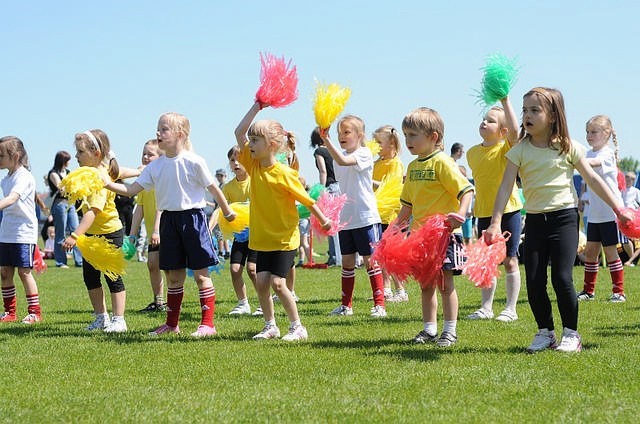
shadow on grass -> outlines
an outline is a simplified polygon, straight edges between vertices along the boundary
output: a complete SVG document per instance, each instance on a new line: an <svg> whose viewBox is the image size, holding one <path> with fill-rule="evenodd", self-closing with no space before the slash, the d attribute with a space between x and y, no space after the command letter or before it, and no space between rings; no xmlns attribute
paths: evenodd
<svg viewBox="0 0 640 424"><path fill-rule="evenodd" d="M601 327L593 331L597 334L604 337L634 336L640 335L640 322L635 324L629 324L621 326L611 326Z"/></svg>

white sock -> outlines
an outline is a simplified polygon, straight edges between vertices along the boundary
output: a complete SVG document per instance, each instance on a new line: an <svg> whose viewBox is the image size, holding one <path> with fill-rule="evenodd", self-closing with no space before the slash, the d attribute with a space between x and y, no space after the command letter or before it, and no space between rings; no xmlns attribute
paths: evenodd
<svg viewBox="0 0 640 424"><path fill-rule="evenodd" d="M99 318L97 317L102 316L103 320L106 322L110 321L110 318L108 313L106 312L102 314L96 314L96 318Z"/></svg>
<svg viewBox="0 0 640 424"><path fill-rule="evenodd" d="M297 320L290 322L290 328L296 328L296 327L301 325L301 322L299 318L298 320Z"/></svg>
<svg viewBox="0 0 640 424"><path fill-rule="evenodd" d="M481 295L482 299L481 304L481 308L488 312L492 312L493 310L492 308L494 296L496 290L497 284L497 279L493 277L492 286L489 288L483 288L481 291Z"/></svg>
<svg viewBox="0 0 640 424"><path fill-rule="evenodd" d="M447 332L453 335L456 335L456 330L457 320L448 321L446 320L445 319L443 328L443 332Z"/></svg>
<svg viewBox="0 0 640 424"><path fill-rule="evenodd" d="M521 280L520 271L518 270L515 272L506 274L506 308L514 312L516 311L516 307L521 286Z"/></svg>
<svg viewBox="0 0 640 424"><path fill-rule="evenodd" d="M265 320L266 327L267 326L276 326L276 322L274 318L273 320Z"/></svg>
<svg viewBox="0 0 640 424"><path fill-rule="evenodd" d="M425 322L424 324L423 322L424 330L424 331L430 335L436 335L437 333L437 322Z"/></svg>

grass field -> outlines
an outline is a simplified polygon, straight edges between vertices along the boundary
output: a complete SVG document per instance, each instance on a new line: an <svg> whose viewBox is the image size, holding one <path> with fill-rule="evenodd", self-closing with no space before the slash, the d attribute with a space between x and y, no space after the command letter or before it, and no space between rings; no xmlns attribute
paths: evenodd
<svg viewBox="0 0 640 424"><path fill-rule="evenodd" d="M607 303L610 287L608 272L600 271L595 301L580 304L580 328L584 349L579 355L548 351L533 355L524 353L536 330L523 287L518 312L521 318L514 323L458 321L458 344L446 350L433 345L413 345L407 342L421 329L419 291L415 282L409 285L410 303L388 305L389 318L376 320L368 317L370 288L364 269L358 272L353 317L339 318L326 316L339 302L339 269L298 271L297 290L301 317L309 332L309 341L291 344L281 341L254 342L250 337L264 326L261 318L227 316L235 301L227 270L214 278L217 290L216 323L220 336L209 340L194 340L188 335L199 323L199 304L194 283L187 284L181 321L182 335L157 339L149 338L145 333L164 322L164 315L135 313L151 300L145 265L131 261L126 278L128 334L90 334L82 330L92 319L80 269L50 269L38 278L45 321L33 326L12 323L0 326L0 351L2 360L0 412L1 422L208 422L484 422L507 423L532 422L638 422L640 392L639 350L640 332L639 268L626 268L626 304ZM478 307L480 293L463 276L456 278L462 318ZM19 314L26 314L23 288L17 280ZM286 331L287 321L281 306L275 307L281 331ZM494 308L499 312L505 301L501 279ZM583 270L577 266L574 277L580 283ZM254 309L257 305L254 291L250 290ZM561 325L554 305L557 327Z"/></svg>

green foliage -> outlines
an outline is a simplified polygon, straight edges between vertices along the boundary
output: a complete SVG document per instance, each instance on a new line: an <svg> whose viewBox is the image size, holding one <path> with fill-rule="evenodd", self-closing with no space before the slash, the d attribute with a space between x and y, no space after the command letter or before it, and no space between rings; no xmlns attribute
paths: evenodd
<svg viewBox="0 0 640 424"><path fill-rule="evenodd" d="M369 318L371 289L364 269L357 270L353 317L329 317L327 313L340 303L340 269L316 270L297 269L296 293L300 296L299 311L311 337L304 343L291 344L281 341L254 342L250 337L263 327L262 318L227 316L236 303L227 269L213 279L217 290L216 323L220 336L209 340L194 340L188 335L199 325L200 309L194 281L186 283L180 335L153 339L145 334L164 321L164 313L136 313L152 299L145 263L130 262L126 277L128 334L87 333L83 329L91 320L90 305L79 269L59 270L52 265L44 275L37 276L45 321L32 326L13 323L0 325L0 354L3 359L1 420L5 422L183 422L200 423L231 422L363 422L481 422L504 423L529 422L636 422L639 411L640 379L638 342L640 335L638 268L625 268L627 303L611 304L606 301L611 288L608 273L601 271L595 301L580 304L580 330L585 348L581 354L567 354L549 350L532 356L524 352L537 329L527 303L524 283L518 307L519 320L512 323L459 320L458 343L449 349L407 343L422 328L419 287L414 281L408 284L410 303L388 304L388 319ZM463 277L456 277L462 318L479 307L480 292ZM499 282L494 309L499 314L505 302L504 275ZM288 322L281 305L276 303L276 319L284 334ZM25 314L24 291L17 280L19 312ZM575 267L574 279L581 289L583 269ZM253 309L258 304L252 287L247 288ZM561 322L554 302L553 311L558 328Z"/></svg>
<svg viewBox="0 0 640 424"><path fill-rule="evenodd" d="M619 162L619 168L624 172L632 171L635 172L640 168L640 162L636 159L630 156L622 158Z"/></svg>

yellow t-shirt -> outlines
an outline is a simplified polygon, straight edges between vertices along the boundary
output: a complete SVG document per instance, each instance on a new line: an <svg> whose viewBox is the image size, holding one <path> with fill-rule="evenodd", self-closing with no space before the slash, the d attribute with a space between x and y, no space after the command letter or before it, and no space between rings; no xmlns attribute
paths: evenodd
<svg viewBox="0 0 640 424"><path fill-rule="evenodd" d="M234 178L223 186L221 190L227 200L228 203L243 202L249 201L250 195L250 177L248 177L242 181L238 181L237 178Z"/></svg>
<svg viewBox="0 0 640 424"><path fill-rule="evenodd" d="M472 147L466 152L467 161L472 171L476 191L475 198L474 215L480 218L491 217L498 190L506 167L507 161L505 154L510 150L511 146L504 140L492 146L486 147L481 144ZM515 183L504 211L504 213L509 213L522 209L522 205L519 196L517 187Z"/></svg>
<svg viewBox="0 0 640 424"><path fill-rule="evenodd" d="M87 197L86 201L82 205L82 210L84 214L90 209L96 209L100 212L96 213L94 221L87 231L88 234L107 234L115 232L123 227L121 222L114 202L116 194L104 188L99 191ZM107 171L104 167L98 167L98 171L105 175L109 175Z"/></svg>
<svg viewBox="0 0 640 424"><path fill-rule="evenodd" d="M404 167L400 159L397 157L386 159L379 159L374 162L372 178L376 181L382 182L383 178L398 178L402 180L404 173ZM397 202L397 209L385 209L379 210L380 217L383 224L389 224L396 217L401 205L398 197ZM378 187L374 187L374 191L377 191Z"/></svg>
<svg viewBox="0 0 640 424"><path fill-rule="evenodd" d="M262 167L258 161L251 158L249 149L246 145L241 151L239 161L246 169L251 178L250 183L250 229L249 248L258 251L290 251L298 248L300 241L298 225L299 218L296 205L296 201L309 208L316 202L308 194L299 179L298 172L278 162L269 167Z"/></svg>
<svg viewBox="0 0 640 424"><path fill-rule="evenodd" d="M154 223L157 211L155 192L155 189L149 190L144 190L140 192L136 195L136 203L143 208L143 216L145 228L149 237L150 237L154 230Z"/></svg>
<svg viewBox="0 0 640 424"><path fill-rule="evenodd" d="M413 219L412 227L417 228L429 217L436 214L445 214L458 211L460 205L459 200L463 194L475 190L468 180L462 175L457 164L448 156L439 150L426 157L413 160L408 166L406 178L400 200L402 204L411 207Z"/></svg>
<svg viewBox="0 0 640 424"><path fill-rule="evenodd" d="M540 148L533 146L526 138L507 152L506 157L519 168L519 173L522 183L523 193L526 200L527 213L542 213L577 207L578 199L573 182L574 167L585 154L585 148L573 140L568 154L559 154L559 150L549 147Z"/></svg>

